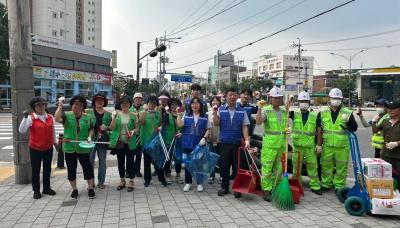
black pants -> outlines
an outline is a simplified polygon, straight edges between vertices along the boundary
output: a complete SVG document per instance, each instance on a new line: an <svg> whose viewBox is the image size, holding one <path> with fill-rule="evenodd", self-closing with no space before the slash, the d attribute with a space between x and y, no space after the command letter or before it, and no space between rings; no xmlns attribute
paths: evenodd
<svg viewBox="0 0 400 228"><path fill-rule="evenodd" d="M381 149L377 148L375 148L375 158L380 158Z"/></svg>
<svg viewBox="0 0 400 228"><path fill-rule="evenodd" d="M151 175L151 167L152 159L143 149L144 161L144 181L149 182L150 182L152 178ZM158 178L159 181L163 183L166 181L165 178L163 170L154 165L154 168L157 174Z"/></svg>
<svg viewBox="0 0 400 228"><path fill-rule="evenodd" d="M221 159L219 159L216 166L214 170L210 175L210 177L215 178L215 175L216 169L220 169L221 165L220 164ZM219 143L215 145L212 145L213 151L211 151L217 154L220 155L219 148Z"/></svg>
<svg viewBox="0 0 400 228"><path fill-rule="evenodd" d="M51 163L53 155L53 149L52 147L47 150L43 151L41 151L30 148L30 155L32 171L32 187L33 191L41 192L40 191L40 172L42 163L43 161L43 190L49 190L50 188Z"/></svg>
<svg viewBox="0 0 400 228"><path fill-rule="evenodd" d="M94 173L93 168L90 161L90 153L79 153L73 152L75 153L65 153L65 158L67 166L68 178L69 181L73 181L76 180L76 173L78 159L83 171L84 178L85 180L89 180L94 178Z"/></svg>
<svg viewBox="0 0 400 228"><path fill-rule="evenodd" d="M187 184L191 184L192 182L192 176L187 167L185 165L185 183ZM190 149L185 149L184 148L183 153L188 154L192 152L194 150Z"/></svg>
<svg viewBox="0 0 400 228"><path fill-rule="evenodd" d="M138 145L134 152L134 164L135 164L134 168L135 173L139 173L141 168L142 152L143 154L142 150L143 150L142 146Z"/></svg>
<svg viewBox="0 0 400 228"><path fill-rule="evenodd" d="M230 144L220 143L219 149L220 153L220 172L222 179L221 188L225 189L229 189L229 185L230 177L229 179L230 174L230 170L231 166L234 171L235 176L237 172L237 151L239 147L239 144Z"/></svg>
<svg viewBox="0 0 400 228"><path fill-rule="evenodd" d="M134 155L134 151L130 151L129 148L128 144L124 143L122 148L120 148L116 149L118 166L118 170L119 172L120 178L124 178L125 176L125 162L126 164L126 171L128 175L127 178L133 179L135 176L135 172Z"/></svg>
<svg viewBox="0 0 400 228"><path fill-rule="evenodd" d="M57 150L57 166L58 168L63 167L64 167L64 153L62 147L63 134L60 134L59 137L58 141L59 143Z"/></svg>

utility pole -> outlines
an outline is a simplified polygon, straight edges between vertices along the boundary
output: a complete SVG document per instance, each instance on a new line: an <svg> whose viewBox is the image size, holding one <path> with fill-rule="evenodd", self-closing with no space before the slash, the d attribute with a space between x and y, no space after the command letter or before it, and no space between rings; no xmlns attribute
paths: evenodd
<svg viewBox="0 0 400 228"><path fill-rule="evenodd" d="M293 43L293 47L297 47L297 48L298 54L297 52L298 60L298 84L297 82L298 93L300 93L301 77L301 51L302 53L300 38L297 38L298 42L297 44L295 43Z"/></svg>
<svg viewBox="0 0 400 228"><path fill-rule="evenodd" d="M137 62L136 77L137 83L140 84L139 82L140 76L140 69L142 65L140 62L140 42L137 42Z"/></svg>
<svg viewBox="0 0 400 228"><path fill-rule="evenodd" d="M147 55L146 60L146 78L148 78L148 64L149 60Z"/></svg>
<svg viewBox="0 0 400 228"><path fill-rule="evenodd" d="M29 108L29 102L34 95L34 89L32 62L31 24L30 21L30 7L29 0L12 0L7 2L9 34L10 68L10 72L12 100L12 113L13 135L13 143L15 174L15 184L27 184L31 183L31 170L28 140L28 134L18 134L18 127L23 117L23 110Z"/></svg>

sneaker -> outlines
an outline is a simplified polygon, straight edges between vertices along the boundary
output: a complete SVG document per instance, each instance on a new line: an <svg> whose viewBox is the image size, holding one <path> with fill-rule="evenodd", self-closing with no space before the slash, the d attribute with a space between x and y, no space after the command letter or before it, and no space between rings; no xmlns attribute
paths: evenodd
<svg viewBox="0 0 400 228"><path fill-rule="evenodd" d="M34 191L33 198L34 199L40 199L42 196L40 192L41 191Z"/></svg>
<svg viewBox="0 0 400 228"><path fill-rule="evenodd" d="M95 197L95 191L93 189L89 189L88 192L88 198L90 199L94 199Z"/></svg>
<svg viewBox="0 0 400 228"><path fill-rule="evenodd" d="M237 198L241 198L242 197L242 193L238 192L234 192L234 197Z"/></svg>
<svg viewBox="0 0 400 228"><path fill-rule="evenodd" d="M185 184L185 185L183 189L184 192L188 192L190 190L191 186L191 184Z"/></svg>
<svg viewBox="0 0 400 228"><path fill-rule="evenodd" d="M145 181L144 183L144 187L148 187L150 185L150 181Z"/></svg>
<svg viewBox="0 0 400 228"><path fill-rule="evenodd" d="M263 199L268 202L271 202L272 200L272 196L271 191L264 191Z"/></svg>
<svg viewBox="0 0 400 228"><path fill-rule="evenodd" d="M161 181L162 186L167 187L168 184L167 181L163 181L162 183Z"/></svg>
<svg viewBox="0 0 400 228"><path fill-rule="evenodd" d="M105 189L105 185L102 183L103 184L99 184L96 186L100 189Z"/></svg>
<svg viewBox="0 0 400 228"><path fill-rule="evenodd" d="M199 184L198 186L197 184L197 192L203 192L204 188L203 189L203 185Z"/></svg>
<svg viewBox="0 0 400 228"><path fill-rule="evenodd" d="M61 169L59 170L63 169L67 169L66 168L65 166L61 166L59 167L54 168L57 169Z"/></svg>
<svg viewBox="0 0 400 228"><path fill-rule="evenodd" d="M51 195L56 195L56 192L50 188L51 189L43 190L42 194Z"/></svg>
<svg viewBox="0 0 400 228"><path fill-rule="evenodd" d="M136 177L143 177L142 173L141 172L137 172L136 174L135 172Z"/></svg>
<svg viewBox="0 0 400 228"><path fill-rule="evenodd" d="M77 199L78 197L78 190L76 189L74 189L71 194L71 198Z"/></svg>
<svg viewBox="0 0 400 228"><path fill-rule="evenodd" d="M218 182L220 185L222 182L222 177L219 177Z"/></svg>
<svg viewBox="0 0 400 228"><path fill-rule="evenodd" d="M209 177L208 182L208 184L214 184L214 182L215 178L213 177Z"/></svg>
<svg viewBox="0 0 400 228"><path fill-rule="evenodd" d="M166 183L168 184L172 184L173 181L172 181L170 177L166 177Z"/></svg>
<svg viewBox="0 0 400 228"><path fill-rule="evenodd" d="M172 177L171 176L171 173L167 173L164 175L168 178Z"/></svg>
<svg viewBox="0 0 400 228"><path fill-rule="evenodd" d="M321 189L316 189L318 190L311 189L312 192L318 195L322 195L322 193Z"/></svg>
<svg viewBox="0 0 400 228"><path fill-rule="evenodd" d="M229 189L225 189L223 188L218 191L218 196L223 196L227 194L229 194Z"/></svg>
<svg viewBox="0 0 400 228"><path fill-rule="evenodd" d="M320 190L323 192L327 192L331 190L330 188L323 186L321 186Z"/></svg>

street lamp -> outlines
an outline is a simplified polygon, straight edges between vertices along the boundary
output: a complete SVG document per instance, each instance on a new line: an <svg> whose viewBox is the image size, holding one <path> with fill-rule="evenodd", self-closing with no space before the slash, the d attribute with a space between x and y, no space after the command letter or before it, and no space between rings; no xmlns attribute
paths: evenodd
<svg viewBox="0 0 400 228"><path fill-rule="evenodd" d="M350 87L351 77L352 66L351 63L357 55L367 50L363 49L359 51L353 54L354 55L347 56L335 53L329 53L332 55L339 56L343 58L349 62L349 73L348 78L349 94L349 101L348 106L351 107L351 91Z"/></svg>

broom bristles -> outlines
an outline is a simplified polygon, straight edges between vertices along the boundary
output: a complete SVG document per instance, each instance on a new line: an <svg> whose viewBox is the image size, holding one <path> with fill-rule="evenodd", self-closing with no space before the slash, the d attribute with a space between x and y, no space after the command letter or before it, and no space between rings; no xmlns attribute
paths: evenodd
<svg viewBox="0 0 400 228"><path fill-rule="evenodd" d="M292 193L290 187L289 181L287 175L285 175L272 194L272 204L276 207L281 210L287 211L295 209L295 205L293 199Z"/></svg>

